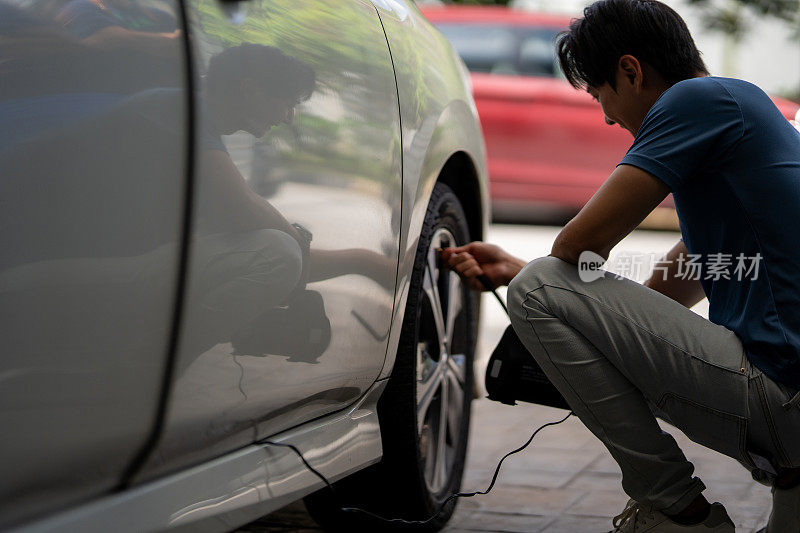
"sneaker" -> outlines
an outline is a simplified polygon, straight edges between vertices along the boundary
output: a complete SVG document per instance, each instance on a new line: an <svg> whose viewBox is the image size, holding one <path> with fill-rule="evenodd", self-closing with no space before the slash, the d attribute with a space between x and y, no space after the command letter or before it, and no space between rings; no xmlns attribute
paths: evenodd
<svg viewBox="0 0 800 533"><path fill-rule="evenodd" d="M772 491L773 497L773 504L767 526L758 531L758 533L800 533L800 484L790 489L782 490L773 487Z"/></svg>
<svg viewBox="0 0 800 533"><path fill-rule="evenodd" d="M610 533L712 533L735 533L735 528L723 505L719 503L712 504L707 518L701 523L693 525L682 525L675 522L666 515L658 511L648 512L645 507L634 500L630 500L624 511L613 519L614 530Z"/></svg>

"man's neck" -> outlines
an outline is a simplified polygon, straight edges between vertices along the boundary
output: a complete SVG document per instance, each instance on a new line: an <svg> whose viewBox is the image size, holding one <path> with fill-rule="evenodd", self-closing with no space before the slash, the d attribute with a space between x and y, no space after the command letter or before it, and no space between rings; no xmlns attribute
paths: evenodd
<svg viewBox="0 0 800 533"><path fill-rule="evenodd" d="M650 99L648 107L648 111L655 103L661 96L661 95L675 84L670 84L659 79L656 86L654 86ZM711 76L709 74L704 72L696 71L694 76L686 79L691 79L705 77Z"/></svg>

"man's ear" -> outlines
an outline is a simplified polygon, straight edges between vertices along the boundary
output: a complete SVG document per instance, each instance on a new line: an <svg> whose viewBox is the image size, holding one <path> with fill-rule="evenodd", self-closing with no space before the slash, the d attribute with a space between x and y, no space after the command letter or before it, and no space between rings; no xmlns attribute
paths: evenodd
<svg viewBox="0 0 800 533"><path fill-rule="evenodd" d="M621 76L632 88L638 92L642 90L644 83L644 76L641 63L632 55L627 54L620 57L618 64L618 72Z"/></svg>

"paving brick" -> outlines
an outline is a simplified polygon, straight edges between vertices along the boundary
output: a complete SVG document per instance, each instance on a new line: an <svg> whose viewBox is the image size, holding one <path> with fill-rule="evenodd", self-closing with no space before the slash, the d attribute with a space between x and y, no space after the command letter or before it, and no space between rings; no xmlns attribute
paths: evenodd
<svg viewBox="0 0 800 533"><path fill-rule="evenodd" d="M622 476L621 472L611 473L584 471L572 479L564 488L579 491L606 490L610 487L621 487Z"/></svg>
<svg viewBox="0 0 800 533"><path fill-rule="evenodd" d="M503 467L497 481L504 486L526 487L552 489L561 488L569 482L574 477L579 474L576 472L559 472L522 468L507 468ZM485 475L476 480L472 480L472 474L466 479L470 482L470 486L475 486L483 488L488 484Z"/></svg>
<svg viewBox="0 0 800 533"><path fill-rule="evenodd" d="M609 531L611 528L611 518L588 517L572 516L565 516L559 517L552 521L551 524L543 529L541 533L597 533Z"/></svg>
<svg viewBox="0 0 800 533"><path fill-rule="evenodd" d="M592 472L608 474L619 474L621 477L621 471L618 464L613 459L610 454L606 452L607 453L601 455L592 463L586 468L586 472Z"/></svg>
<svg viewBox="0 0 800 533"><path fill-rule="evenodd" d="M582 495L571 491L560 489L549 489L521 487L509 487L499 484L490 494L480 497L481 510L503 513L543 515L559 515L564 511Z"/></svg>
<svg viewBox="0 0 800 533"><path fill-rule="evenodd" d="M319 533L323 531L315 523L307 513L302 501L292 503L279 511L266 516L259 520L239 529L237 533Z"/></svg>
<svg viewBox="0 0 800 533"><path fill-rule="evenodd" d="M737 530L747 531L756 530L766 525L771 508L772 498L769 488L756 483L752 483L750 492L742 499L736 502L726 502L726 507L733 520L737 527Z"/></svg>
<svg viewBox="0 0 800 533"><path fill-rule="evenodd" d="M707 478L703 478L707 486L707 490L703 494L711 501L718 501L727 505L729 501L735 505L741 502L746 501L752 487L751 483L729 482L725 483L709 481Z"/></svg>
<svg viewBox="0 0 800 533"><path fill-rule="evenodd" d="M600 452L588 453L584 450L574 449L546 448L532 443L531 447L520 453L509 457L503 465L512 468L543 470L555 472L580 472L601 456Z"/></svg>
<svg viewBox="0 0 800 533"><path fill-rule="evenodd" d="M588 516L602 518L607 520L623 511L629 498L619 487L615 491L612 485L608 490L595 490L587 493L566 509L565 514L569 515Z"/></svg>
<svg viewBox="0 0 800 533"><path fill-rule="evenodd" d="M518 514L509 514L490 512L477 512L453 520L451 524L444 531L448 533L454 533L460 530L498 533L502 532L515 533L537 533L553 520L549 517L540 515Z"/></svg>

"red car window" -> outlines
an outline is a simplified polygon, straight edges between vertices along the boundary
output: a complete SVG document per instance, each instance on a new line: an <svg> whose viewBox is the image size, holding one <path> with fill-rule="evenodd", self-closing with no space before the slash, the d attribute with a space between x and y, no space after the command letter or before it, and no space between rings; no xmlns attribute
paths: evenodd
<svg viewBox="0 0 800 533"><path fill-rule="evenodd" d="M525 27L512 25L439 22L436 26L454 46L470 71L512 75L555 77L559 75L554 47L554 40L561 28L549 27Z"/></svg>

